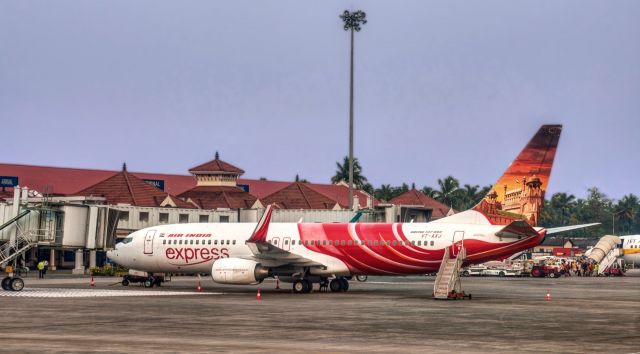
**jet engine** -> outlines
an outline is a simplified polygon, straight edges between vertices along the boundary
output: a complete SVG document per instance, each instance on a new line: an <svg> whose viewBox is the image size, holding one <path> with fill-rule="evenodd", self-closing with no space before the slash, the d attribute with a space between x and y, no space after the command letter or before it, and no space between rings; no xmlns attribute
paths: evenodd
<svg viewBox="0 0 640 354"><path fill-rule="evenodd" d="M269 276L269 269L260 265L260 263L250 260L235 258L222 258L215 261L213 264L211 273L213 281L223 284L233 284L242 285L257 284Z"/></svg>

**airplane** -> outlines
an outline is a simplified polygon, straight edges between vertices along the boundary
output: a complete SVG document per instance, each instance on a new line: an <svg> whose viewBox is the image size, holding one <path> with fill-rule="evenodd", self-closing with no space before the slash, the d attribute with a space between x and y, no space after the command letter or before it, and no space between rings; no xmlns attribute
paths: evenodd
<svg viewBox="0 0 640 354"><path fill-rule="evenodd" d="M594 225L588 224L547 229L537 226L561 131L562 125L543 125L481 202L469 210L426 223L270 223L274 207L269 204L258 223L197 223L153 226L131 233L106 254L111 260L128 268L148 272L151 277L155 273L210 274L214 282L225 284L251 285L261 283L264 279L277 276L280 281L292 283L294 293L309 293L317 282L334 292L347 291L351 277L367 275L408 275L434 273L438 271L446 249L453 258L464 247L466 251L465 265L504 259L517 252L532 248L540 243L546 235Z"/></svg>
<svg viewBox="0 0 640 354"><path fill-rule="evenodd" d="M620 238L623 242L622 245L623 255L622 257L626 264L633 264L640 267L640 235L629 235L627 236L620 236Z"/></svg>

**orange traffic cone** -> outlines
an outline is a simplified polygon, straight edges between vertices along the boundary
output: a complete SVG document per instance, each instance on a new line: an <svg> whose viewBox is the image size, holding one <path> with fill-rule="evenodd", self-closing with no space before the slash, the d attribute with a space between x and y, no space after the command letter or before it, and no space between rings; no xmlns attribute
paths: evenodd
<svg viewBox="0 0 640 354"><path fill-rule="evenodd" d="M551 297L550 290L548 290L546 296L546 301L551 301Z"/></svg>
<svg viewBox="0 0 640 354"><path fill-rule="evenodd" d="M261 296L260 289L258 289L257 292L256 298L257 300L261 300Z"/></svg>
<svg viewBox="0 0 640 354"><path fill-rule="evenodd" d="M95 287L95 283L94 280L93 275L91 275L90 280L90 287Z"/></svg>
<svg viewBox="0 0 640 354"><path fill-rule="evenodd" d="M280 284L279 279L276 275L276 288L274 289L280 289Z"/></svg>
<svg viewBox="0 0 640 354"><path fill-rule="evenodd" d="M200 280L198 280L197 291L198 292L202 292L202 289Z"/></svg>

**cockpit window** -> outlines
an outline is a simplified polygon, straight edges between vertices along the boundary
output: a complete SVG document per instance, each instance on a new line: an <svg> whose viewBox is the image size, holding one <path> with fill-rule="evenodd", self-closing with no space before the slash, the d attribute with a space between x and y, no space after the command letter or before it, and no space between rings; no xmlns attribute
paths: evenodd
<svg viewBox="0 0 640 354"><path fill-rule="evenodd" d="M133 241L133 237L127 237L125 238L121 241L124 245L125 244L129 243Z"/></svg>

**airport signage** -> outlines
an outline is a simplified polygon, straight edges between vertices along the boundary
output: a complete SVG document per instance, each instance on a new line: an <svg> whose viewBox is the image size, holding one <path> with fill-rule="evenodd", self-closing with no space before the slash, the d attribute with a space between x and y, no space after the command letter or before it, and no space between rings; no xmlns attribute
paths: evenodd
<svg viewBox="0 0 640 354"><path fill-rule="evenodd" d="M0 176L0 187L14 187L18 185L18 177L16 176Z"/></svg>
<svg viewBox="0 0 640 354"><path fill-rule="evenodd" d="M164 180L146 179L143 181L159 189L164 191Z"/></svg>

